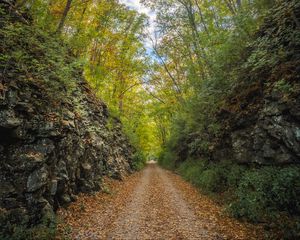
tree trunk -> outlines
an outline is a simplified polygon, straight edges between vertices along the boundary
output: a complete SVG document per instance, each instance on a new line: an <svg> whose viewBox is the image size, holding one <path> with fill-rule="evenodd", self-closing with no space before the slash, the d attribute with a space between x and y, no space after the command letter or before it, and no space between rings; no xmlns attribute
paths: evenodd
<svg viewBox="0 0 300 240"><path fill-rule="evenodd" d="M204 29L208 36L210 35L207 27L206 22L203 15L200 5L197 0L196 2L195 2L198 9L202 24L203 24Z"/></svg>
<svg viewBox="0 0 300 240"><path fill-rule="evenodd" d="M64 25L66 18L71 6L72 0L67 0L67 1L63 14L57 29L56 32L59 33L60 33L62 29L64 26Z"/></svg>

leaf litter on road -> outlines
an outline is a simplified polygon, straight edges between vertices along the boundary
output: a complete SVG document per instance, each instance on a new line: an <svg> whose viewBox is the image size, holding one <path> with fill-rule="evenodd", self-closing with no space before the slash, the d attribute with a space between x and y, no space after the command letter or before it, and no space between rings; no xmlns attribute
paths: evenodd
<svg viewBox="0 0 300 240"><path fill-rule="evenodd" d="M77 201L73 203L66 209L60 209L57 214L62 221L58 228L59 233L57 239L116 239L132 240L136 239L140 240L153 239L192 239L214 239L219 240L223 239L234 240L263 239L263 231L262 227L256 226L250 224L242 223L224 214L222 207L217 204L207 196L203 195L193 186L185 181L179 176L169 171L162 169L155 164L150 164L142 171L134 174L126 178L123 182L106 178L105 181L106 187L109 191L95 193L94 195L80 195Z"/></svg>

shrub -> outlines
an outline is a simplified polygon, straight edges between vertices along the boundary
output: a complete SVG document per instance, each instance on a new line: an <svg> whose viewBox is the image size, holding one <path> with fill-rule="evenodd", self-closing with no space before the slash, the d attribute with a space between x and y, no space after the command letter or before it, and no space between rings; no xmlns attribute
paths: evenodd
<svg viewBox="0 0 300 240"><path fill-rule="evenodd" d="M229 210L236 217L243 217L253 222L257 222L266 221L277 218L282 211L285 211L291 214L299 214L300 198L300 182L299 184L300 174L299 167L290 167L281 169L278 167L264 167L256 170L249 170L243 175L236 192L237 200L230 205Z"/></svg>
<svg viewBox="0 0 300 240"><path fill-rule="evenodd" d="M207 165L207 170L203 171L199 177L196 185L203 190L207 192L217 193L224 192L230 188L234 189L237 188L240 179L246 168L233 163L230 161L222 161L218 163L212 163Z"/></svg>
<svg viewBox="0 0 300 240"><path fill-rule="evenodd" d="M183 162L179 167L177 171L178 171L181 176L188 181L189 181L194 184L197 184L197 180L201 174L205 169L206 165L207 164L205 160L191 160L190 158L190 160Z"/></svg>
<svg viewBox="0 0 300 240"><path fill-rule="evenodd" d="M142 151L138 151L133 155L133 159L132 166L134 170L140 170L145 166L146 162L146 158Z"/></svg>
<svg viewBox="0 0 300 240"><path fill-rule="evenodd" d="M201 174L198 178L196 184L198 186L203 190L207 192L211 192L215 193L216 192L220 192L223 187L223 182L222 175L219 170L219 169L214 168L210 168L201 173Z"/></svg>
<svg viewBox="0 0 300 240"><path fill-rule="evenodd" d="M235 189L238 187L239 183L242 178L243 174L246 172L247 168L248 167L236 164L231 164L228 171L226 175L226 183L229 188Z"/></svg>
<svg viewBox="0 0 300 240"><path fill-rule="evenodd" d="M173 170L175 169L175 162L176 156L173 152L169 151L163 151L160 155L158 161L158 162L162 167Z"/></svg>
<svg viewBox="0 0 300 240"><path fill-rule="evenodd" d="M271 184L273 177L272 168L263 168L265 169L253 170L245 173L241 180L236 193L238 198L238 200L230 206L231 212L235 217L245 217L253 222L258 222L264 220L266 211L271 212L270 198L268 196L270 193L272 188Z"/></svg>
<svg viewBox="0 0 300 240"><path fill-rule="evenodd" d="M52 219L50 224L46 219L42 219L40 224L33 227L29 224L27 220L22 221L22 223L14 222L11 220L17 220L16 217L18 218L22 215L17 216L17 211L10 214L0 214L0 222L1 226L0 233L0 240L22 240L26 239L31 240L48 240L55 239L56 231L56 219Z"/></svg>
<svg viewBox="0 0 300 240"><path fill-rule="evenodd" d="M278 170L272 183L272 196L273 205L275 205L278 210L287 211L293 215L300 213L300 167L289 167L282 169Z"/></svg>
<svg viewBox="0 0 300 240"><path fill-rule="evenodd" d="M230 192L231 196L225 199L229 204L229 212L234 216L240 218L244 218L252 222L261 222L273 220L275 221L283 214L293 215L297 216L300 212L300 168L295 166L285 167L262 167L257 169L233 163L229 161L224 161L217 163L209 163L204 160L196 160L190 159L180 164L176 171L186 180L198 187L206 193L211 193ZM164 159L170 159L174 158L170 152Z"/></svg>
<svg viewBox="0 0 300 240"><path fill-rule="evenodd" d="M81 70L81 63L71 55L68 47L61 38L51 33L16 20L10 19L11 17L6 15L1 22L0 35L1 40L0 45L1 52L0 55L0 68L3 73L5 78L16 79L14 78L30 81L38 82L40 86L46 86L48 93L57 97L64 98L66 94L71 94L76 85L75 85L77 73Z"/></svg>
<svg viewBox="0 0 300 240"><path fill-rule="evenodd" d="M189 181L204 191L208 193L212 192L212 193L224 191L227 187L226 184L227 180L226 178L229 166L228 162L224 162L216 164L209 164L208 161L200 159L202 160L189 160L184 162L179 166L178 171L181 176L188 181Z"/></svg>

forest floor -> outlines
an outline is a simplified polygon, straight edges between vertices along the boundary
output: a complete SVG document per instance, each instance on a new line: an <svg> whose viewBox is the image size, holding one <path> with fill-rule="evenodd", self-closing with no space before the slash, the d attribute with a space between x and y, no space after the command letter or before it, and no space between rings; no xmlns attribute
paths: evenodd
<svg viewBox="0 0 300 240"><path fill-rule="evenodd" d="M101 239L120 239L124 240L165 239L214 239L218 240L225 239L263 239L263 232L262 228L245 223L241 223L236 220L229 217L224 213L223 208L208 197L202 194L194 187L185 181L179 176L173 173L163 169L153 163L148 165L145 169L130 176L123 182L112 180L106 180L106 189L105 193L97 193L92 196L83 195L79 196L78 200L66 209L62 209L57 213L62 222L59 226L59 235L58 239L88 239L92 240Z"/></svg>

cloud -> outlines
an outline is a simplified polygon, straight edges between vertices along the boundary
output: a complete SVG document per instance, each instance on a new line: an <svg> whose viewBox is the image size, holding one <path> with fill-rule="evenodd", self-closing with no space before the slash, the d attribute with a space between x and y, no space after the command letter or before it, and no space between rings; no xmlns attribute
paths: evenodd
<svg viewBox="0 0 300 240"><path fill-rule="evenodd" d="M154 38L155 31L155 27L156 13L148 8L141 4L139 0L120 0L120 2L124 4L130 8L134 9L140 13L146 14L148 16L149 20L149 25L147 30L152 38ZM152 46L150 39L146 39L145 43L145 47L149 50L151 49L151 44Z"/></svg>

